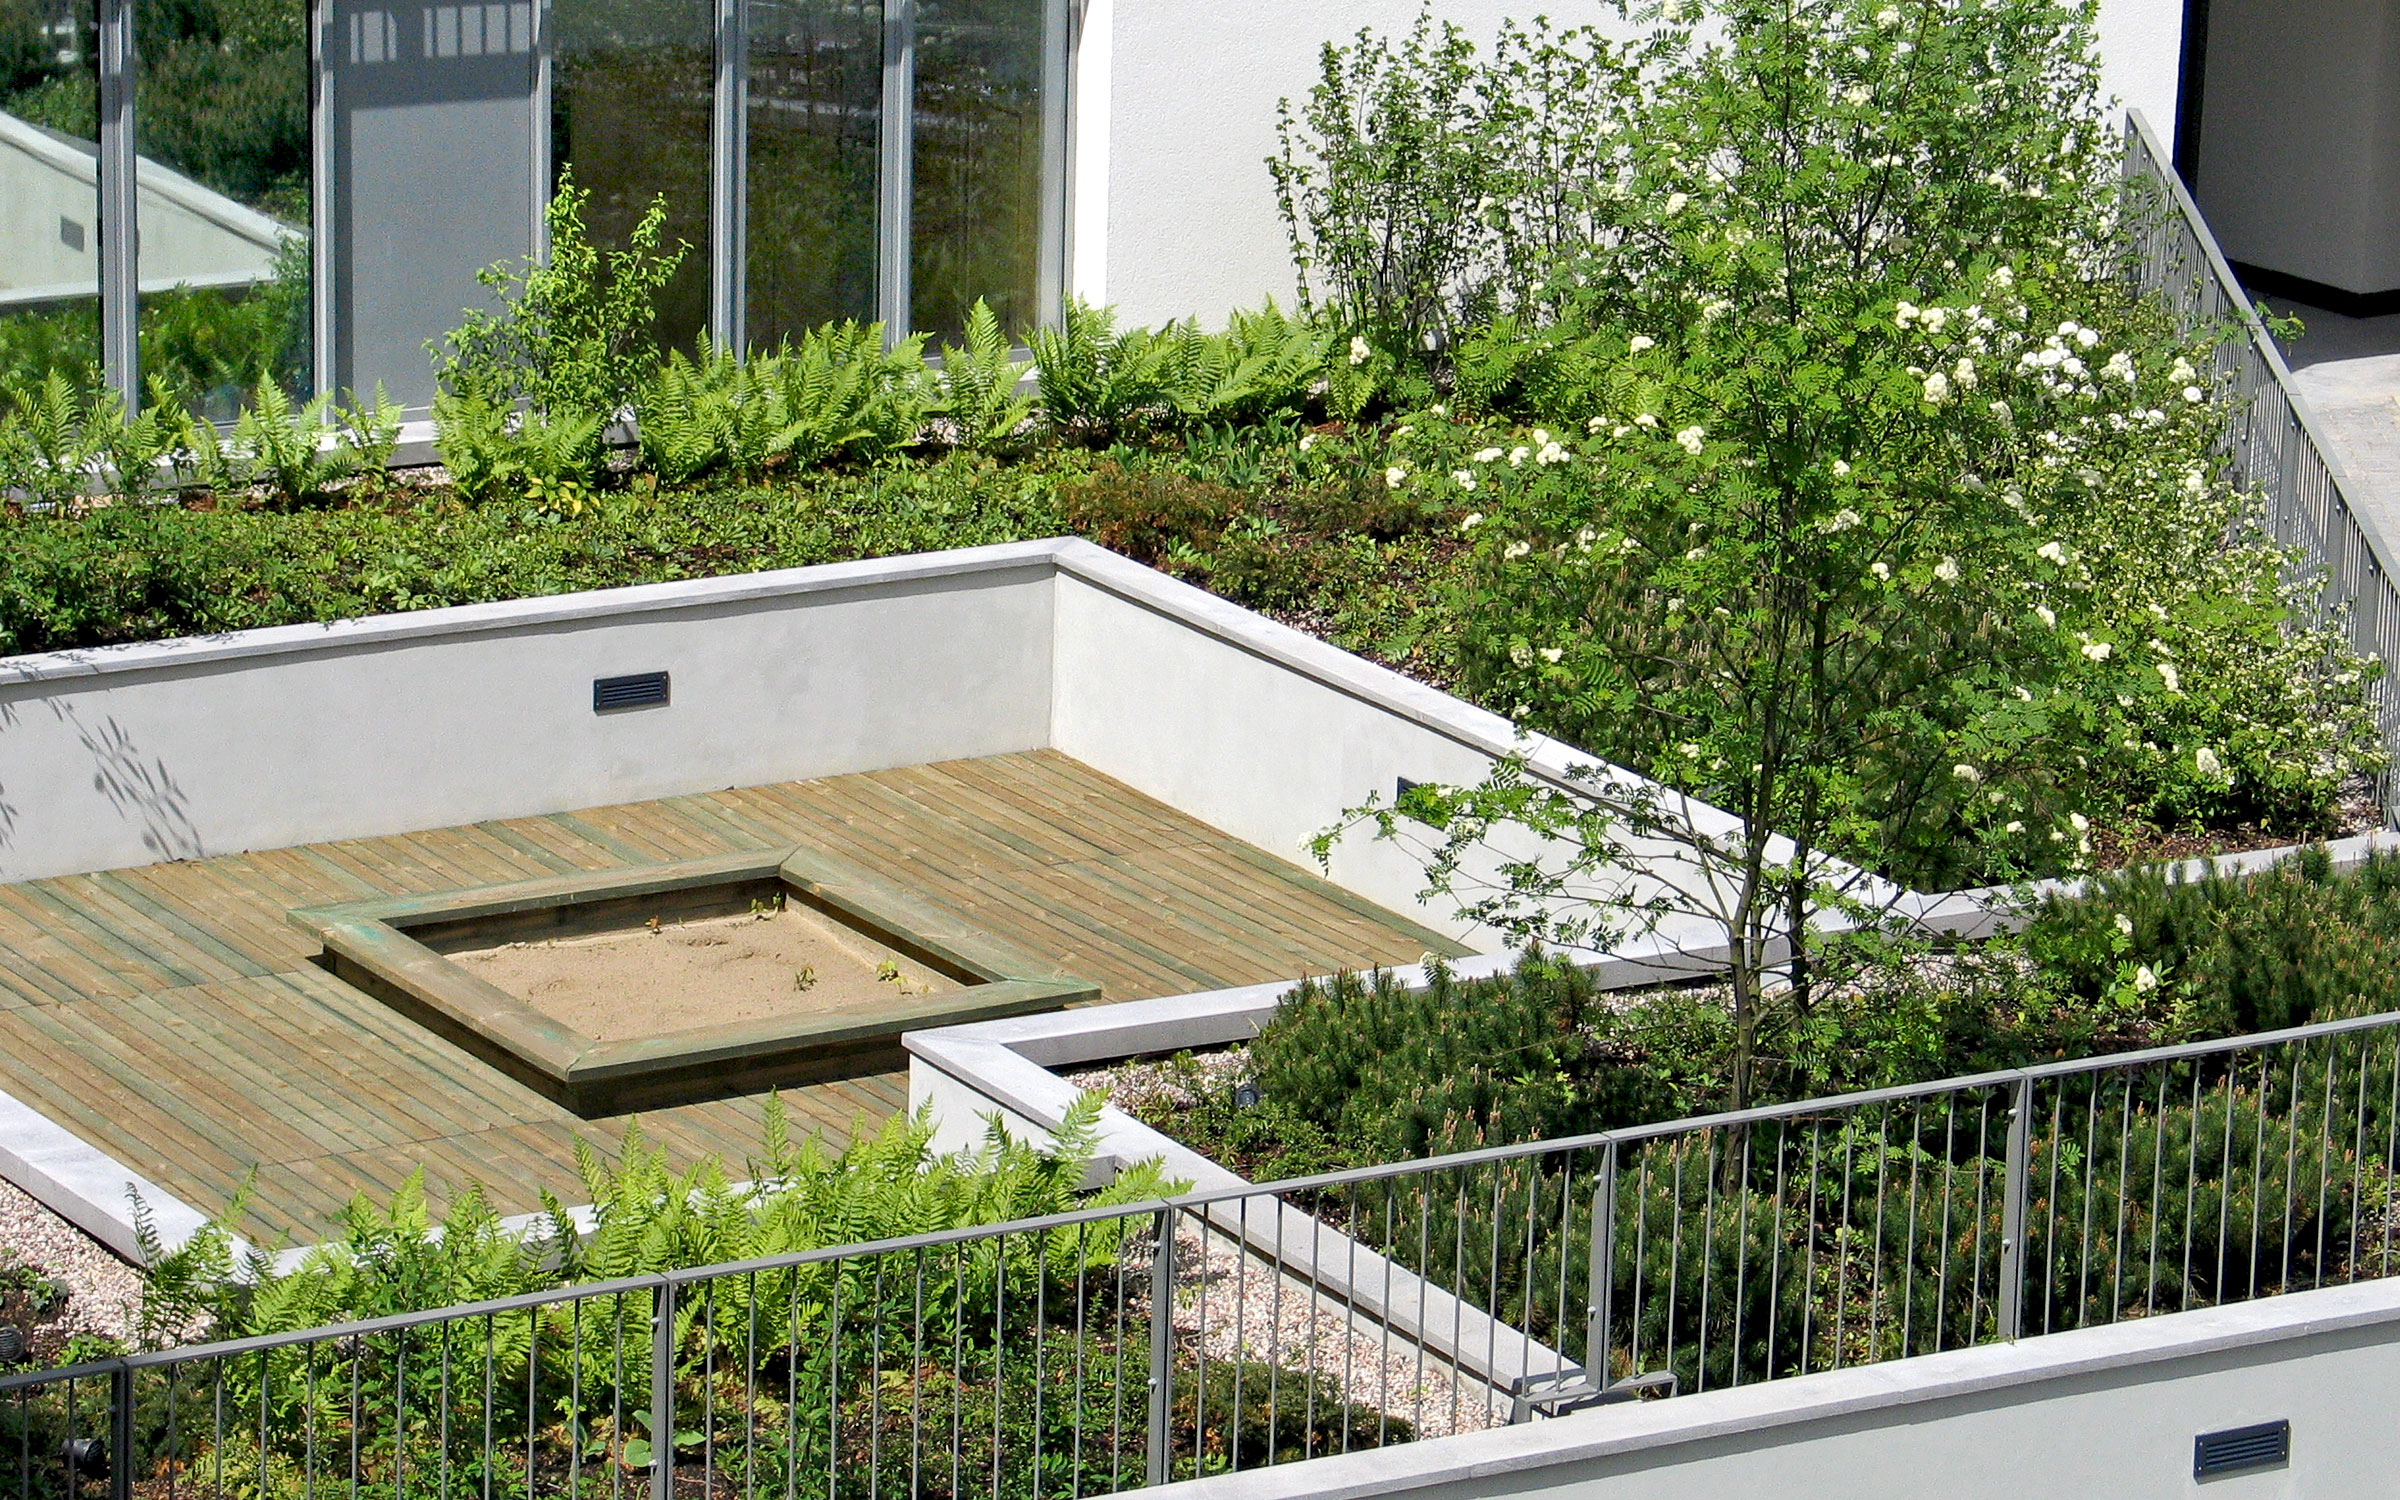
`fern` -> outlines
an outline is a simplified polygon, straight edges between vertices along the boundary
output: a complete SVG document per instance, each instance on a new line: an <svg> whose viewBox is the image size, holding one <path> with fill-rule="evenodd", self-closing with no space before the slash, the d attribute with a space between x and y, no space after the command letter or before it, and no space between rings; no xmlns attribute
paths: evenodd
<svg viewBox="0 0 2400 1500"><path fill-rule="evenodd" d="M94 398L88 423L86 444L98 462L99 472L116 494L135 499L146 497L159 487L162 467L177 451L182 429L175 397L155 375L149 381L148 400L139 412L128 417L123 400L112 390L102 390Z"/></svg>
<svg viewBox="0 0 2400 1500"><path fill-rule="evenodd" d="M353 401L338 408L337 414L345 441L356 455L359 469L378 484L388 478L402 426L403 408L391 400L382 382L377 382L371 402Z"/></svg>
<svg viewBox="0 0 2400 1500"><path fill-rule="evenodd" d="M941 407L957 446L981 452L1013 440L1032 415L1034 402L1017 391L1030 366L1017 360L1014 349L987 302L978 299L964 324L964 346L944 345L941 352Z"/></svg>
<svg viewBox="0 0 2400 1500"><path fill-rule="evenodd" d="M263 371L257 384L255 403L243 407L233 428L233 447L248 482L265 487L279 503L290 507L322 497L332 484L357 472L359 458L354 449L327 442L330 397L322 394L297 409L279 385Z"/></svg>
<svg viewBox="0 0 2400 1500"><path fill-rule="evenodd" d="M86 483L93 475L97 453L85 405L62 372L53 369L38 385L10 384L5 388L6 416L0 418L0 485L21 492L56 515L73 515L81 512Z"/></svg>
<svg viewBox="0 0 2400 1500"><path fill-rule="evenodd" d="M1174 409L1172 382L1178 339L1141 329L1118 331L1113 313L1077 301L1071 304L1059 329L1037 332L1032 345L1043 412L1053 430L1066 439L1102 447L1135 433Z"/></svg>
<svg viewBox="0 0 2400 1500"><path fill-rule="evenodd" d="M146 1261L143 1326L170 1333L206 1318L217 1337L244 1337L503 1296L551 1287L735 1262L1153 1199L1184 1186L1166 1181L1157 1162L1134 1165L1098 1194L1083 1194L1080 1186L1096 1152L1101 1096L1087 1094L1070 1112L1047 1150L1011 1138L995 1121L979 1149L947 1156L935 1152L930 1114L899 1117L833 1155L813 1136L793 1141L780 1099L769 1096L761 1155L747 1163L740 1183L714 1158L680 1169L632 1122L610 1157L578 1139L574 1154L594 1223L583 1233L555 1197L546 1193L532 1233L515 1232L502 1222L478 1187L462 1192L436 1224L419 1173L406 1180L384 1206L356 1198L341 1217L341 1233L281 1272L268 1251L255 1250L236 1264L234 1232L250 1201L247 1186L222 1215L176 1251L163 1251L137 1205L137 1227ZM1046 1252L1055 1273L1082 1255L1096 1263L1115 1254L1122 1231L1095 1225L1058 1235Z"/></svg>
<svg viewBox="0 0 2400 1500"><path fill-rule="evenodd" d="M597 415L579 412L554 415L511 411L506 405L472 394L437 390L435 402L436 443L460 500L477 505L511 494L554 510L579 511L596 477L601 459L602 423Z"/></svg>

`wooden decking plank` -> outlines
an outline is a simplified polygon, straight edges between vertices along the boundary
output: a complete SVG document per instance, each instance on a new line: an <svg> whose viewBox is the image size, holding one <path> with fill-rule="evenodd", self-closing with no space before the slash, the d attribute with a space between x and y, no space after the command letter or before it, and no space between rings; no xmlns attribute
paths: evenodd
<svg viewBox="0 0 2400 1500"><path fill-rule="evenodd" d="M306 960L309 950L299 931L280 919L277 910L255 891L228 886L221 875L197 861L117 871L93 878L114 882L126 898L146 900L162 922L177 921L266 973Z"/></svg>
<svg viewBox="0 0 2400 1500"><path fill-rule="evenodd" d="M204 982L231 974L218 966L204 963L135 913L107 900L105 892L71 879L30 882L14 887L30 902L62 916L79 926L87 921L104 934L109 949L125 959L134 991Z"/></svg>
<svg viewBox="0 0 2400 1500"><path fill-rule="evenodd" d="M455 889L511 883L548 874L547 870L530 866L514 858L502 858L491 849L462 836L454 829L398 835L393 841L411 850L419 861L446 874L447 883L444 888Z"/></svg>
<svg viewBox="0 0 2400 1500"><path fill-rule="evenodd" d="M159 968L70 903L62 903L36 882L0 886L0 908L37 927L55 944L48 954L33 957L54 975L78 984L90 998L127 994L186 980ZM73 979L65 965L71 963L82 977Z"/></svg>
<svg viewBox="0 0 2400 1500"><path fill-rule="evenodd" d="M1058 864L1140 851L1140 842L1094 820L1044 815L1045 810L1026 806L1021 783L995 782L975 774L971 765L913 768L928 797L935 798L953 821L964 811L970 825L992 836L1021 840L1038 853L1034 863Z"/></svg>
<svg viewBox="0 0 2400 1500"><path fill-rule="evenodd" d="M1179 847L1194 840L1221 836L1219 830L1184 811L1150 797L1093 768L1050 750L1010 759L1007 769L1018 795L1035 808L1051 808L1089 820L1101 820L1120 830L1120 837L1138 844L1140 849ZM963 774L987 774L978 762L961 763Z"/></svg>
<svg viewBox="0 0 2400 1500"><path fill-rule="evenodd" d="M713 840L718 847L728 852L778 849L791 842L754 825L751 821L717 805L705 797L677 796L658 800L654 805L680 823Z"/></svg>
<svg viewBox="0 0 2400 1500"><path fill-rule="evenodd" d="M271 965L245 949L227 935L151 891L147 891L115 872L102 872L74 878L139 915L152 931L180 946L181 955L189 955L187 967L208 964L223 968L222 978L254 977L271 971Z"/></svg>
<svg viewBox="0 0 2400 1500"><path fill-rule="evenodd" d="M1472 951L1449 937L1402 914L1388 910L1304 870L1297 871L1314 894L1370 922L1395 926L1397 930L1415 934L1430 950L1460 957ZM1293 869L1268 852L1229 837L1218 845L1218 851L1239 863L1263 869Z"/></svg>
<svg viewBox="0 0 2400 1500"><path fill-rule="evenodd" d="M592 867L553 851L506 821L489 821L474 826L478 832L513 849L544 871L553 874L575 874L588 872Z"/></svg>
<svg viewBox="0 0 2400 1500"><path fill-rule="evenodd" d="M637 842L623 839L573 813L549 814L544 820L564 832L587 843L607 850L618 857L625 866L634 866L668 862L670 858Z"/></svg>
<svg viewBox="0 0 2400 1500"><path fill-rule="evenodd" d="M928 815L926 804L906 787L877 777L844 788L845 799L866 810L868 818L884 818L944 852L945 861L1006 866L1033 866L1095 855L1103 850L1087 842L1053 838L1048 841L958 808L939 822Z"/></svg>
<svg viewBox="0 0 2400 1500"><path fill-rule="evenodd" d="M652 815L640 804L587 809L557 816L596 828L634 847L645 849L653 862L672 862L724 852L685 826Z"/></svg>
<svg viewBox="0 0 2400 1500"><path fill-rule="evenodd" d="M506 819L495 825L570 862L574 868L563 873L584 873L619 869L651 861L629 857L627 853L587 837L560 825L548 816Z"/></svg>
<svg viewBox="0 0 2400 1500"><path fill-rule="evenodd" d="M1076 764L1039 754L1012 758L1004 767L983 762L950 763L937 768L957 782L986 787L987 794L1014 806L1022 816L1075 827L1104 854L1138 855L1175 848L1213 836L1214 829Z"/></svg>
<svg viewBox="0 0 2400 1500"><path fill-rule="evenodd" d="M43 1060L42 1074L28 1075L0 1066L7 1091L27 1101L71 1131L170 1188L192 1158L217 1164L219 1176L236 1180L255 1155L238 1136L224 1136L195 1123L194 1107L179 1094L170 1105L144 1071L126 1066L94 1066L75 1075L71 1089L61 1064L71 1059L123 1061L123 1052L106 1032L69 1019L76 1006L41 1007L0 1016L0 1034L24 1035L31 1042L22 1055Z"/></svg>

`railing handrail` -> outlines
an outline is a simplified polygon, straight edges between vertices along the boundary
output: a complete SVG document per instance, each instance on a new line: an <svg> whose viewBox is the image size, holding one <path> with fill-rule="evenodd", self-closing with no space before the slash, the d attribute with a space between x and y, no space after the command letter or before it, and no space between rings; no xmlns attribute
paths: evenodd
<svg viewBox="0 0 2400 1500"><path fill-rule="evenodd" d="M148 1369L249 1355L306 1344L361 1339L441 1322L464 1322L560 1305L891 1254L929 1250L1107 1222L1202 1212L1222 1204L1263 1198L1282 1199L1379 1181L1451 1171L1813 1116L1843 1114L1884 1104L2014 1088L2084 1074L2137 1070L2369 1031L2400 1030L2400 1011L2265 1032L1946 1078L1540 1140L1048 1215L583 1284L338 1324L133 1354L67 1370L35 1371L0 1377L0 1391L104 1374L117 1369Z"/></svg>
<svg viewBox="0 0 2400 1500"><path fill-rule="evenodd" d="M2326 469L2345 510L2355 521L2358 513L2346 494L2347 471L2294 384L2291 370L2226 256L2180 174L2166 165L2173 157L2139 109L2128 114L2128 134L2136 138L2153 169L2152 180L2160 183L2188 230L2192 232L2219 288L2248 332L2255 350L2267 364L2277 386L2289 399L2292 415ZM2377 530L2361 522L2359 527L2379 572L2387 581L2400 576Z"/></svg>

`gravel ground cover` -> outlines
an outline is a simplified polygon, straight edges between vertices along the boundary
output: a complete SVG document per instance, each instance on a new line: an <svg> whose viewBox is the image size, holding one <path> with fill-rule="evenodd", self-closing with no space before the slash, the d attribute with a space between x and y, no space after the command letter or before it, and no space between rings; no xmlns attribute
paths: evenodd
<svg viewBox="0 0 2400 1500"><path fill-rule="evenodd" d="M139 1273L95 1240L8 1181L0 1180L0 1321L29 1323L29 1362L49 1364L75 1334L125 1340L132 1334L142 1285Z"/></svg>

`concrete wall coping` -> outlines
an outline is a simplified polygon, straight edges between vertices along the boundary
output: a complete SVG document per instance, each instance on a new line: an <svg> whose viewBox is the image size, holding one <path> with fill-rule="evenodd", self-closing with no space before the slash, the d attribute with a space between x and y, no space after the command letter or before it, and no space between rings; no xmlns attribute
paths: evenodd
<svg viewBox="0 0 2400 1500"><path fill-rule="evenodd" d="M541 628L652 613L692 611L762 600L972 577L1011 570L1049 570L1063 542L1034 541L451 607L0 659L0 684L56 682L121 673L166 670L227 662Z"/></svg>
<svg viewBox="0 0 2400 1500"><path fill-rule="evenodd" d="M2400 1279L2381 1279L2348 1286L2284 1294L2220 1308L2165 1315L1968 1349L1592 1411L1555 1419L1164 1486L1150 1493L1200 1500L1356 1500L1449 1485L1487 1484L1547 1468L1728 1438L1764 1437L1804 1425L2024 1390L2037 1385L2095 1377L2137 1382L2150 1366L2350 1333L2400 1334Z"/></svg>

